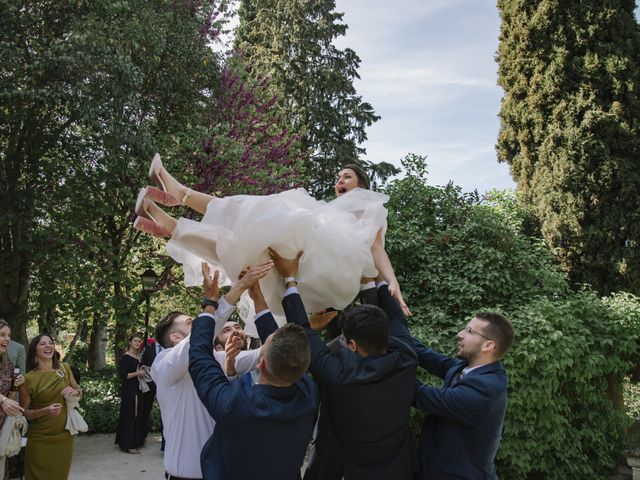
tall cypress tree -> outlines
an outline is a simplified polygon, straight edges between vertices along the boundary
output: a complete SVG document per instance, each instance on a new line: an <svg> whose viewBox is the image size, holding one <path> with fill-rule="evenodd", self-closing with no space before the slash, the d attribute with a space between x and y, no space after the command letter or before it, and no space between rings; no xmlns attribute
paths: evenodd
<svg viewBox="0 0 640 480"><path fill-rule="evenodd" d="M294 130L301 134L301 147L307 154L305 165L308 190L319 197L331 192L337 170L346 163L358 163L358 156L366 152L359 146L366 138L365 128L379 119L371 105L358 96L352 82L357 78L360 59L352 49L339 50L333 43L334 39L345 34L347 26L341 22L343 14L335 12L335 0L242 0L239 9L240 22L236 35L236 46L242 53L256 75L267 74L279 95L280 105Z"/></svg>
<svg viewBox="0 0 640 480"><path fill-rule="evenodd" d="M634 15L634 0L614 0L607 2L592 2L577 0L498 0L502 21L498 54L499 82L505 92L500 113L501 127L497 147L499 160L508 162L517 185L520 202L532 209L545 240L557 253L559 259L575 284L587 283L603 294L618 290L640 291L640 257L638 252L640 237L640 29Z"/></svg>

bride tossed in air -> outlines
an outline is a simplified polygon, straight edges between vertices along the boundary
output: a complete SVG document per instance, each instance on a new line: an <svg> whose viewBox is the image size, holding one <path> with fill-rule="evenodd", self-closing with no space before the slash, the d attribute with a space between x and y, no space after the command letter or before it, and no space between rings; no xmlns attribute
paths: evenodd
<svg viewBox="0 0 640 480"><path fill-rule="evenodd" d="M369 189L369 178L359 166L347 165L339 173L335 187L336 199L329 202L315 200L302 188L269 195L237 195L220 198L192 190L168 174L157 153L152 161L149 176L160 188L144 187L137 198L135 228L155 236L171 237L166 247L169 255L183 266L186 286L202 285L201 261L206 261L225 278L233 280L248 266L269 261L268 246L284 257L292 258L302 250L297 281L300 293L310 313L330 307L343 310L358 294L362 277L375 277L378 270L388 283L390 291L399 302L406 314L410 315L401 293L394 271L384 248L388 196ZM259 282L269 306L276 314L281 314L282 280L273 272ZM175 219L159 207L158 203L168 207L185 205L202 214L200 222L184 218Z"/></svg>

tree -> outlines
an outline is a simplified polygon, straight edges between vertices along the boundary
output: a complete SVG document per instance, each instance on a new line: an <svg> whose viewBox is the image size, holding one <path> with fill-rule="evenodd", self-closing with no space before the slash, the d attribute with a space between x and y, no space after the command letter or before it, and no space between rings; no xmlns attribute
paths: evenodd
<svg viewBox="0 0 640 480"><path fill-rule="evenodd" d="M0 227L0 314L7 316L18 339L25 341L29 284L36 274L45 290L39 300L58 297L63 301L80 296L93 300L93 331L106 329L108 320L115 319L116 345L135 321L140 303L138 273L134 256L140 237L130 227L131 213L137 189L144 183L147 163L154 151L178 152L197 144L205 129L211 94L219 74L218 59L208 46L216 32L214 18L219 12L215 5L186 2L177 4L161 1L127 2L51 2L45 0L3 4L0 48L4 59L0 76L2 101L0 130L2 170L0 184L3 218ZM69 294L60 296L59 286Z"/></svg>
<svg viewBox="0 0 640 480"><path fill-rule="evenodd" d="M497 146L499 161L508 162L518 186L518 194L521 204L530 208L548 245L555 251L564 269L569 272L573 284L591 284L601 295L620 290L640 292L640 172L637 159L640 151L640 29L634 17L634 1L591 2L550 0L531 2L517 0L498 0L502 21L498 54L499 82L505 92L500 113L501 127Z"/></svg>
<svg viewBox="0 0 640 480"><path fill-rule="evenodd" d="M194 189L218 195L247 194L269 194L296 187L300 185L300 172L303 168L300 147L300 136L291 131L280 110L275 107L276 97L271 93L268 78L252 78L242 56L233 56L226 60L220 79L219 87L213 96L213 105L209 128L199 151L193 154L195 179L199 180Z"/></svg>
<svg viewBox="0 0 640 480"><path fill-rule="evenodd" d="M341 22L343 14L335 12L335 2L331 0L242 0L239 9L240 22L236 34L235 44L254 71L254 75L269 75L280 105L293 129L301 134L301 147L305 157L306 188L320 198L332 191L336 173L343 164L359 163L358 156L366 152L360 145L366 138L365 129L380 118L369 103L363 101L354 88L353 81L358 78L359 56L351 49L340 50L333 43L334 39L345 34L347 26Z"/></svg>
<svg viewBox="0 0 640 480"><path fill-rule="evenodd" d="M512 322L515 332L514 346L503 360L509 380L509 403L497 464L499 478L536 480L595 479L606 478L615 466L628 418L607 397L608 377L621 378L627 370L639 337L640 299L631 295L615 296L606 300L588 289L574 293L541 239L527 236L521 229L529 220L509 192L493 192L485 198L463 192L453 184L442 187L429 186L426 181L426 164L423 157L410 155L402 162L407 176L391 182L385 193L389 194L389 226L386 236L386 247L408 303L415 315L409 319L411 333L434 349L449 354L456 354L456 335L477 311L499 311ZM440 386L441 379L431 376L422 380ZM414 412L414 422L422 421Z"/></svg>

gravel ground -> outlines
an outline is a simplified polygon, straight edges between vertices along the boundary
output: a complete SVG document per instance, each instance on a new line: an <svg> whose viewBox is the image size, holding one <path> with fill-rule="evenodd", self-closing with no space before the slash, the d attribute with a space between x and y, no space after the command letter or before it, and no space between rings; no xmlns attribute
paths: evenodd
<svg viewBox="0 0 640 480"><path fill-rule="evenodd" d="M135 455L121 452L114 442L115 438L114 434L79 435L75 440L73 459L69 480L121 480L127 478L132 478L138 480L145 480L149 479L160 480L164 479L163 458L160 448L160 435L152 432L148 437L146 446L141 449L141 454Z"/></svg>

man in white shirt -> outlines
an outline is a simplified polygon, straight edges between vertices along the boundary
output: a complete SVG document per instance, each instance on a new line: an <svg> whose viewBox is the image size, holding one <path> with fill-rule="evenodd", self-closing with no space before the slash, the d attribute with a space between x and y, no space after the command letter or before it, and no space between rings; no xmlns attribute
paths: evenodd
<svg viewBox="0 0 640 480"><path fill-rule="evenodd" d="M151 375L157 386L157 397L161 413L166 441L164 457L165 477L169 479L201 479L200 454L203 446L212 435L215 425L214 420L199 399L188 371L191 325L193 318L178 312L172 312L159 322L156 328L156 338L165 349L158 354L151 369ZM210 315L215 321L216 337L224 326L241 294L268 273L272 265L270 262L264 265L250 269L229 291L224 297L217 301L217 292L206 299L203 305L205 312L201 315ZM241 348L236 335L230 335L224 350L214 351L215 358L224 368L225 372L230 378L254 369L259 359L260 349L237 352ZM274 329L278 326L273 321Z"/></svg>

